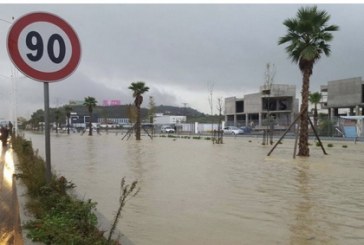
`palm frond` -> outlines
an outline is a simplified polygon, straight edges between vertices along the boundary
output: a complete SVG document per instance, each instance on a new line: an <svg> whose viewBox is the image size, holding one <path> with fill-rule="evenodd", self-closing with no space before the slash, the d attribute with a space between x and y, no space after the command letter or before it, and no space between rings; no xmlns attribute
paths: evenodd
<svg viewBox="0 0 364 245"><path fill-rule="evenodd" d="M299 9L295 18L288 18L283 23L287 28L287 34L277 40L279 45L287 43L286 51L293 62L303 64L314 64L324 53L328 57L331 51L329 43L333 38L332 32L340 29L335 25L326 25L330 18L330 15L325 11L319 11L316 5L312 7L303 7ZM305 62L300 62L301 58L305 60Z"/></svg>
<svg viewBox="0 0 364 245"><path fill-rule="evenodd" d="M132 82L130 86L128 88L133 91L133 96L135 97L144 93L148 91L149 91L149 87L145 86L145 83L142 81L138 81L136 82Z"/></svg>

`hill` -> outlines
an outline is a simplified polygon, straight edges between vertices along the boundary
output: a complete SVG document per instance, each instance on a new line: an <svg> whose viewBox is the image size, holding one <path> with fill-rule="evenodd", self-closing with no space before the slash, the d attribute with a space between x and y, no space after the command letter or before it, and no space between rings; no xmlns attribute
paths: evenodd
<svg viewBox="0 0 364 245"><path fill-rule="evenodd" d="M186 107L181 107L160 105L155 107L155 113L162 113L165 115L169 115L186 116L188 121L200 121L202 117L202 119L206 119L208 116L192 108ZM93 115L97 118L128 118L128 111L129 105L119 105L115 106L96 106L93 110ZM58 109L61 113L58 121L65 121L66 117L63 107L59 108L50 108L50 121L54 123L55 119L56 112ZM33 113L30 120L36 125L40 122L44 121L44 110L40 109ZM88 111L86 107L82 105L70 105L72 109L72 112L76 112L81 117L88 115ZM149 109L145 108L141 108L141 119L147 119Z"/></svg>
<svg viewBox="0 0 364 245"><path fill-rule="evenodd" d="M192 108L186 107L180 107L160 105L155 107L155 113L162 113L165 115L181 115L189 117L199 117L204 115L204 114ZM106 116L112 118L124 117L128 117L127 111L129 105L119 105L115 106L98 106L94 108L94 114L101 118ZM87 115L88 113L87 108L82 105L72 105L72 110L77 113L81 115ZM141 108L141 112L142 118L147 117L149 109L145 108Z"/></svg>

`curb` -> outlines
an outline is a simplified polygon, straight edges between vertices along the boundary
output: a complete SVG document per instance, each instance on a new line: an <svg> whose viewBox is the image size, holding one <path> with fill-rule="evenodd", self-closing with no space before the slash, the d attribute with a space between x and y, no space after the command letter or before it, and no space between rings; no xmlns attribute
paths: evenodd
<svg viewBox="0 0 364 245"><path fill-rule="evenodd" d="M26 190L25 186L18 181L17 182L15 177L13 175L14 190L13 190L14 201L18 203L18 212L19 214L17 218L18 220L18 230L20 231L22 242L21 240L18 244L15 240L15 244L32 245L42 245L42 243L36 242L34 242L27 238L27 231L24 229L22 229L22 225L31 219L33 217L26 210L25 204L27 200L26 194Z"/></svg>

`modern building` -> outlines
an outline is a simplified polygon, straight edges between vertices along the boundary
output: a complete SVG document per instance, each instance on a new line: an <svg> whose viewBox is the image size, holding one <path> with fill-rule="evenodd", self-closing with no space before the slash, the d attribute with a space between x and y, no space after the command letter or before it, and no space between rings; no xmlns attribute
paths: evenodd
<svg viewBox="0 0 364 245"><path fill-rule="evenodd" d="M321 109L327 109L328 113L331 118L340 116L341 115L357 115L355 116L363 115L364 103L364 83L361 77L355 77L346 79L330 81L327 84L320 87L320 91L322 95Z"/></svg>
<svg viewBox="0 0 364 245"><path fill-rule="evenodd" d="M268 125L268 115L270 116L270 120L274 122L275 128L287 128L294 119L298 112L298 99L296 99L296 85L272 84L269 87L265 85L261 86L259 93L247 94L243 98L231 97L225 98L225 126L253 126L257 128L261 128Z"/></svg>

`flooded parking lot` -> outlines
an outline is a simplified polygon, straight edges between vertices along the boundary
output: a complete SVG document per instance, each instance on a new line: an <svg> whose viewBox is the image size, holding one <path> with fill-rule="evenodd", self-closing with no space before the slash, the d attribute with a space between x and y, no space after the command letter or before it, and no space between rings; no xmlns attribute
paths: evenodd
<svg viewBox="0 0 364 245"><path fill-rule="evenodd" d="M152 140L144 136L139 143L133 139L121 140L121 135L107 134L90 136L77 134L52 136L52 168L59 175L63 175L76 184L78 193L85 198L90 198L98 203L97 209L111 221L118 206L120 179L125 176L127 181L139 180L140 191L138 195L129 201L126 206L119 224L121 231L135 244L282 244L364 244L364 164L363 157L364 144L351 142L330 142L334 146L326 149L329 155L324 155L319 147L312 142L310 158L292 158L294 140L284 140L268 158L267 154L272 146L262 146L260 138L237 137L224 139L225 143L217 146L206 140L162 138L158 136ZM39 149L39 153L44 157L44 135L26 133L25 137L32 140L34 148ZM324 141L326 147L328 142Z"/></svg>

